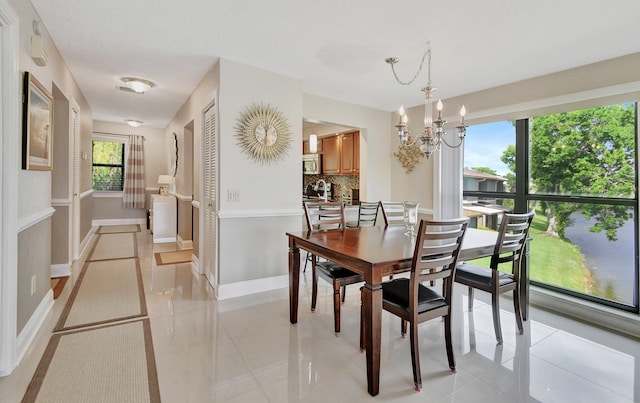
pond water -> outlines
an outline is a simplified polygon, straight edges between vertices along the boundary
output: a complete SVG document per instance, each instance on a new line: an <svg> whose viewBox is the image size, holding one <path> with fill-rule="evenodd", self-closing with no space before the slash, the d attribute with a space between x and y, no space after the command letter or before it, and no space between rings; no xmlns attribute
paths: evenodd
<svg viewBox="0 0 640 403"><path fill-rule="evenodd" d="M633 219L626 222L624 226L617 230L617 241L609 241L604 231L599 233L593 233L588 230L597 221L594 219L586 220L582 214L574 213L571 217L574 221L572 225L565 230L565 237L578 247L585 258L585 262L587 266L597 278L602 289L608 283L612 284L619 301L625 304L633 305L634 289L636 282L635 272L634 245L634 230Z"/></svg>

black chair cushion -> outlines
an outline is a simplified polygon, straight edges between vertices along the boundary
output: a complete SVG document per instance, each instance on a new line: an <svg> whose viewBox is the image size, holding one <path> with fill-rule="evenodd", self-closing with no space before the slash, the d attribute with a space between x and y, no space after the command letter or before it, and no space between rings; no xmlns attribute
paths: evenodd
<svg viewBox="0 0 640 403"><path fill-rule="evenodd" d="M409 308L409 290L410 280L406 278L399 278L382 284L383 295L383 299L394 304L398 305L407 309ZM418 312L421 313L438 308L442 307L447 305L443 297L438 293L432 289L419 284L418 300Z"/></svg>
<svg viewBox="0 0 640 403"><path fill-rule="evenodd" d="M463 262L457 265L455 276L456 281L465 283L469 282L483 284L487 286L491 284L493 270L491 268ZM515 282L513 275L499 271L499 286L504 286Z"/></svg>
<svg viewBox="0 0 640 403"><path fill-rule="evenodd" d="M330 261L325 261L316 263L316 270L323 272L326 276L337 279L356 278L362 278L362 280L358 280L363 282L363 278L360 274L356 273Z"/></svg>

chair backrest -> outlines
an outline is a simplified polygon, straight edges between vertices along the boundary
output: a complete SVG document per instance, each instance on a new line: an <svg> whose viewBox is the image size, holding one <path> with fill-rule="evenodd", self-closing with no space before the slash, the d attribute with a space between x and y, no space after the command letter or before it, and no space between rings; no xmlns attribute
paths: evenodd
<svg viewBox="0 0 640 403"><path fill-rule="evenodd" d="M525 246L531 224L535 214L533 211L526 214L517 214L507 213L503 214L502 221L500 225L498 237L491 261L491 267L497 270L498 264L506 262L519 262ZM515 264L513 268L515 271Z"/></svg>
<svg viewBox="0 0 640 403"><path fill-rule="evenodd" d="M310 201L304 203L304 208L307 225L307 230L312 231L338 229L345 229L345 223L344 208L342 202L308 202Z"/></svg>
<svg viewBox="0 0 640 403"><path fill-rule="evenodd" d="M451 304L452 285L459 253L470 218L459 218L457 219L435 220L421 220L418 231L412 262L410 282L410 301L417 301L418 285L423 282L443 279L443 290L442 294L447 303Z"/></svg>
<svg viewBox="0 0 640 403"><path fill-rule="evenodd" d="M372 202L360 201L359 208L358 222L357 225L358 227L367 226L375 226L380 205L380 202Z"/></svg>
<svg viewBox="0 0 640 403"><path fill-rule="evenodd" d="M381 204L385 227L397 225L404 225L404 209L403 202L398 202L382 201Z"/></svg>

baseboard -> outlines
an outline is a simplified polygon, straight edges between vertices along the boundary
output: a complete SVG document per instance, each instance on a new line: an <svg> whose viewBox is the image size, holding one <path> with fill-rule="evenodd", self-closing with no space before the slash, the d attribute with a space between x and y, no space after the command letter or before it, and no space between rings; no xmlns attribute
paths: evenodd
<svg viewBox="0 0 640 403"><path fill-rule="evenodd" d="M203 275L202 274L200 271L199 259L198 258L196 255L192 255L191 268L193 273L197 276Z"/></svg>
<svg viewBox="0 0 640 403"><path fill-rule="evenodd" d="M65 264L59 264L51 265L50 273L50 277L53 278L70 276L71 274L71 264L67 263Z"/></svg>
<svg viewBox="0 0 640 403"><path fill-rule="evenodd" d="M101 225L120 225L139 224L142 228L146 228L146 218L130 218L128 219L102 219L92 220L92 226L97 227Z"/></svg>
<svg viewBox="0 0 640 403"><path fill-rule="evenodd" d="M19 364L42 326L53 306L54 301L53 296L53 292L50 288L44 297L16 339L16 355L17 359L16 363Z"/></svg>
<svg viewBox="0 0 640 403"><path fill-rule="evenodd" d="M95 232L96 228L92 227L86 235L82 241L80 245L80 253L77 259L74 260L76 260L85 259L89 250L88 246L91 244L91 241Z"/></svg>
<svg viewBox="0 0 640 403"><path fill-rule="evenodd" d="M271 277L226 284L217 284L216 291L216 296L218 300L222 300L275 290L289 287L289 274Z"/></svg>
<svg viewBox="0 0 640 403"><path fill-rule="evenodd" d="M154 235L153 239L153 243L177 243L177 239L175 236L171 237L157 237L157 239Z"/></svg>
<svg viewBox="0 0 640 403"><path fill-rule="evenodd" d="M193 249L193 241L191 240L183 240L179 234L177 237L177 243L180 249L182 250Z"/></svg>

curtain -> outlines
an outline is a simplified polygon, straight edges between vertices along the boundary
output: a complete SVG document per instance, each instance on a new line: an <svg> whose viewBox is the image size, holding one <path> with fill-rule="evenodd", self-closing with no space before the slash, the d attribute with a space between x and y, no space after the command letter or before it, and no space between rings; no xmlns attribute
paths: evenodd
<svg viewBox="0 0 640 403"><path fill-rule="evenodd" d="M144 170L144 145L143 147L144 136L129 135L129 151L127 161L125 167L125 176L123 196L123 208L145 208L145 193Z"/></svg>

